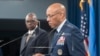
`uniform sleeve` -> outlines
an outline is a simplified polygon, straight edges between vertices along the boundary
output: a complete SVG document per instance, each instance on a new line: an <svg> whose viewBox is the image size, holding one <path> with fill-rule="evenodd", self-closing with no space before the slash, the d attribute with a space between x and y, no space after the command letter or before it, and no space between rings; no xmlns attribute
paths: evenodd
<svg viewBox="0 0 100 56"><path fill-rule="evenodd" d="M84 38L83 36L82 38L82 35L79 29L75 28L76 29L72 29L70 33L71 34L67 39L67 45L70 56L85 56L85 50L83 42Z"/></svg>

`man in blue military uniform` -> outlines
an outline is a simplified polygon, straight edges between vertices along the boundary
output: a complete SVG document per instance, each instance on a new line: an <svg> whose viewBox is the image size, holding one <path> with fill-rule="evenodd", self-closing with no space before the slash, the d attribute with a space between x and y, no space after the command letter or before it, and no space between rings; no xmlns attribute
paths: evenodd
<svg viewBox="0 0 100 56"><path fill-rule="evenodd" d="M83 42L84 38L81 33L79 29L74 25L69 22L66 18L67 18L66 13L67 12L65 6L63 4L59 3L54 3L50 5L47 9L46 13L47 17L47 21L50 27L56 30L57 31L53 31L55 32L54 34L52 30L51 35L53 34L52 38L51 36L48 38L51 38L50 45L51 48L49 50L49 55L52 56L85 56L85 50Z"/></svg>

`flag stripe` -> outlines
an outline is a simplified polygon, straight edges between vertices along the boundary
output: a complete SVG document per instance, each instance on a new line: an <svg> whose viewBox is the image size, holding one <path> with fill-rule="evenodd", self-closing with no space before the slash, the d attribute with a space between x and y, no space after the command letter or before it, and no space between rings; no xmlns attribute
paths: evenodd
<svg viewBox="0 0 100 56"><path fill-rule="evenodd" d="M93 5L93 0L91 0L90 5L90 21L89 25L90 23L89 28L89 51L91 56L97 56L96 51L96 42L95 44L96 40L95 42L96 38L95 25L95 15Z"/></svg>

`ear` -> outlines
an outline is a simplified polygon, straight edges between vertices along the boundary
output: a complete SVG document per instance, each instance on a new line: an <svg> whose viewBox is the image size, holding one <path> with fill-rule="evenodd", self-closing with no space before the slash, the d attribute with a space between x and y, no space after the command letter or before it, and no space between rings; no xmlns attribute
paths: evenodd
<svg viewBox="0 0 100 56"><path fill-rule="evenodd" d="M37 19L36 24L37 25L39 26L40 23Z"/></svg>

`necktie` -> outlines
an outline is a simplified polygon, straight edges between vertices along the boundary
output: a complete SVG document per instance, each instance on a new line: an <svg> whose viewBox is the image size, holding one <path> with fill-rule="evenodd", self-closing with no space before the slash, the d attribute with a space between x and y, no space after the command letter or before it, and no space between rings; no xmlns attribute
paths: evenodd
<svg viewBox="0 0 100 56"><path fill-rule="evenodd" d="M59 34L57 34L57 30L55 30L54 33L52 40L52 44L51 42L52 46L56 40L57 37L55 37Z"/></svg>
<svg viewBox="0 0 100 56"><path fill-rule="evenodd" d="M27 43L32 35L33 34L28 34L28 36L26 38L26 43Z"/></svg>
<svg viewBox="0 0 100 56"><path fill-rule="evenodd" d="M54 46L53 46L55 43L57 34L57 30L55 29L52 33L52 38L50 42L50 47L51 47L49 51L50 53L52 48L53 50Z"/></svg>

